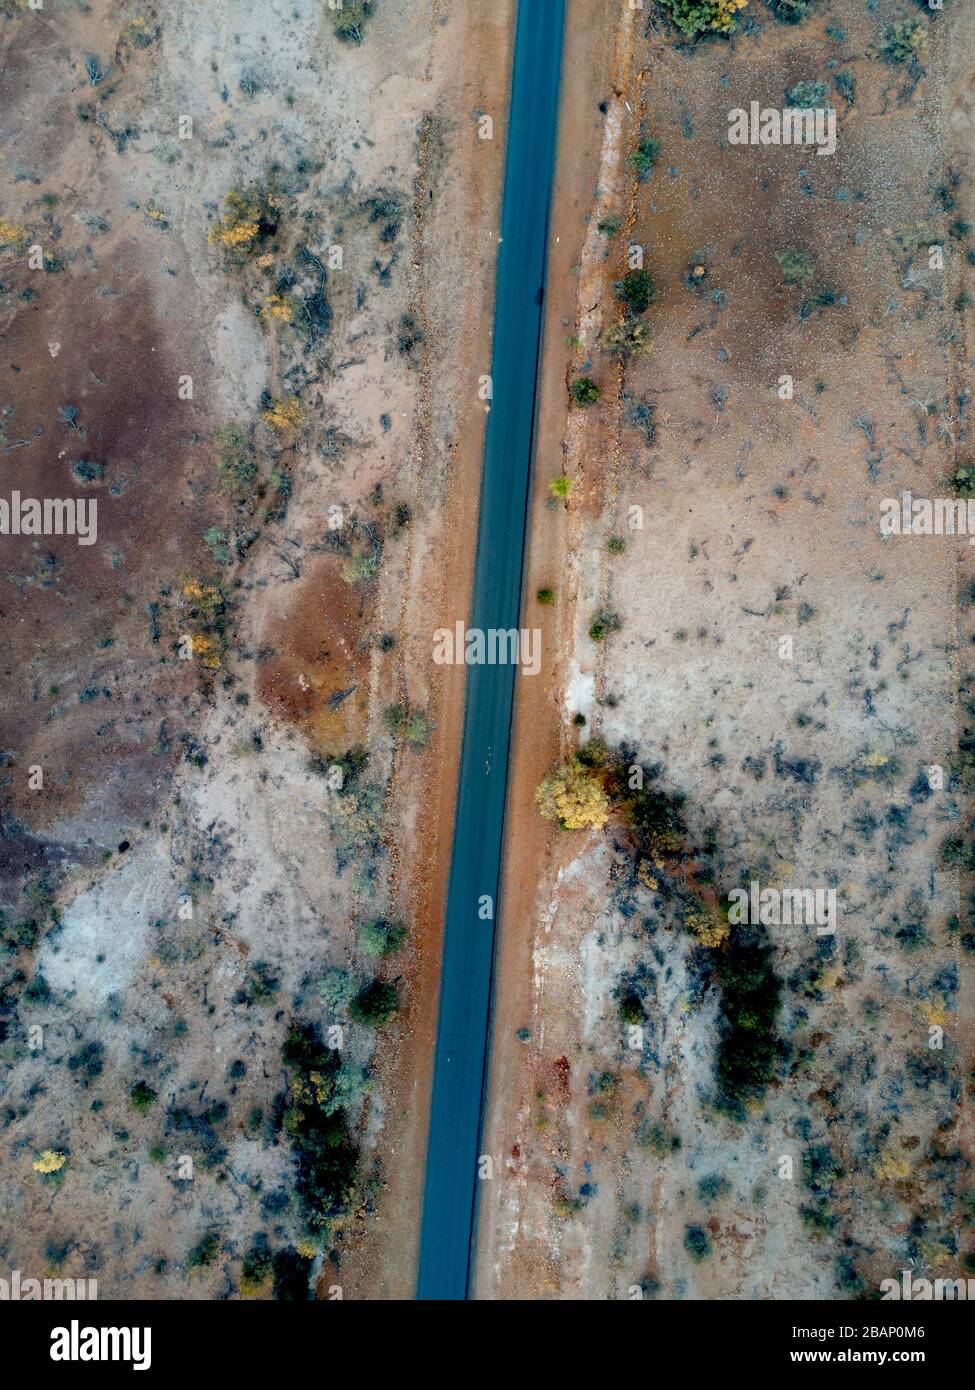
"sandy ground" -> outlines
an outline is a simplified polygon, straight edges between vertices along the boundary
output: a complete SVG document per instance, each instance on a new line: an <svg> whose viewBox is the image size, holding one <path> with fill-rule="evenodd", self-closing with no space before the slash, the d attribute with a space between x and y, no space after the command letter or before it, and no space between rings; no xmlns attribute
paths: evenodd
<svg viewBox="0 0 975 1390"><path fill-rule="evenodd" d="M280 1251L301 1241L293 1152L280 1125L290 1089L280 1053L291 1019L344 1027L347 1060L372 1074L351 1110L362 1179L347 1219L303 1259L322 1297L408 1297L413 1290L443 902L463 695L462 672L430 664L430 633L467 608L483 421L476 376L487 370L513 5L377 0L359 45L340 45L318 0L194 6L164 0L137 16L112 0L47 0L43 12L1 4L0 301L4 494L97 496L100 543L0 536L3 637L0 1020L0 1262L28 1273L96 1274L102 1297L239 1297L242 1257L259 1231ZM880 538L878 501L904 487L933 496L949 467L969 460L966 220L973 222L971 45L957 6L934 18L921 82L879 60L880 31L902 7L823 1L798 30L761 22L732 41L679 50L644 13L573 0L569 24L525 622L545 631L544 672L519 684L486 1150L498 1159L479 1214L479 1297L855 1297L895 1270L955 1274L972 1244L961 1206L972 1131L958 1117L970 1062L971 972L958 942L970 885L938 860L945 834L970 826L966 786L953 779L968 683L970 551L951 538ZM631 747L685 801L689 831L722 892L745 877L836 886L842 907L834 953L799 933L774 939L790 1062L743 1124L711 1112L719 993L662 893L635 878L632 847L616 823L603 835L555 834L533 808L542 774L591 733ZM829 83L841 117L836 157L726 147L726 110L814 78ZM379 914L405 918L410 941L377 970L401 987L401 1014L382 1034L331 1015L316 988L327 968L371 976L357 924ZM659 289L650 358L623 366L599 347L628 244L641 243ZM275 225L259 258L228 255L210 240L233 188L271 190ZM226 427L242 431L257 482L236 504L218 480ZM357 745L369 749L360 795L342 804L322 772ZM430 725L425 750L390 735L382 711L404 701ZM775 254L800 244L817 258L810 288L784 285ZM648 1022L634 1047L617 1012L622 988L639 988ZM603 388L598 407L567 413L566 382L586 372ZM650 179L636 181L625 155L650 134L662 148ZM616 609L623 627L599 647L586 634L596 607ZM547 481L563 468L576 483L568 507L548 501ZM710 1255L695 1263L684 1243L689 1225L707 1232ZM918 770L944 766L945 788L919 795ZM31 1166L45 1149L67 1160L53 1180ZM638 402L653 405L653 442L631 423ZM932 240L948 251L941 280L925 266ZM807 1213L826 1194L831 1220L817 1231ZM835 298L802 316L803 297L818 287ZM129 1098L140 1080L156 1094L143 1112ZM532 602L542 584L559 591L553 610ZM480 114L495 115L494 140L478 140Z"/></svg>
<svg viewBox="0 0 975 1390"><path fill-rule="evenodd" d="M919 84L878 59L879 35L897 7L878 5L874 16L836 2L790 30L768 22L728 43L676 50L667 32L625 12L614 27L583 5L572 10L553 241L543 411L525 621L538 625L537 586L556 587L559 607L545 625L549 659L536 683L520 682L487 1138L500 1177L483 1188L479 1225L479 1297L857 1297L900 1268L957 1277L972 1241L961 1206L969 1131L961 1119L972 987L956 919L968 886L938 858L945 834L969 823L967 786L953 779L967 675L969 549L955 538L881 538L879 502L902 489L942 497L944 476L968 457L966 262L971 196L970 56L957 14L935 22ZM826 954L802 928L772 934L791 1063L742 1124L712 1112L718 993L661 894L638 882L625 834L553 833L532 806L540 775L590 733L631 750L686 802L690 833L722 892L742 881L833 885L841 903L836 941ZM727 110L754 100L777 106L794 83L852 75L856 100L834 97L841 114L837 156L727 146ZM653 352L623 368L597 344L601 328L616 317L612 286L631 243L642 244L661 297L649 314ZM811 251L831 306L799 313L807 291L784 285L775 254L797 245ZM617 1014L622 988L639 988L647 1018L642 1046L632 1047ZM566 413L566 382L590 373L603 390L596 408ZM624 158L648 134L661 144L651 178L638 183ZM597 608L618 612L623 629L597 645L587 631ZM567 510L546 500L547 480L563 468L576 484ZM657 433L651 444L631 424L634 403L652 404ZM943 791L918 792L918 773L934 764L947 769ZM926 278L928 244L948 247L942 280ZM706 1232L709 1253L697 1262L684 1243L689 1227ZM615 239L595 229L611 213L622 221ZM808 1214L825 1199L830 1220L817 1230ZM776 391L783 373L796 383L788 403ZM930 1051L930 1028L944 1028L944 1049ZM622 555L606 550L613 533L628 541Z"/></svg>
<svg viewBox="0 0 975 1390"><path fill-rule="evenodd" d="M241 1258L259 1231L279 1250L300 1240L293 1154L280 1126L289 1086L280 1053L291 1019L346 1026L347 1058L373 1075L350 1113L361 1148L361 1191L347 1222L308 1261L326 1296L408 1296L412 1286L435 1017L440 918L462 701L461 675L431 665L431 635L470 587L483 418L475 383L486 360L501 180L510 6L452 8L438 0L382 0L366 21L361 46L338 43L320 3L158 5L138 22L110 0L81 8L65 0L32 15L13 3L3 20L4 86L2 317L7 364L6 485L40 497L83 456L98 463L99 545L3 538L5 660L3 874L6 923L37 922L4 942L1 1257L14 1268L97 1274L102 1297L230 1297L239 1294ZM357 941L357 923L378 915L404 918L409 944L379 972L400 985L401 1013L383 1034L330 1016L315 988L327 968L376 973ZM229 190L271 188L276 226L259 260L213 244ZM349 824L324 772L356 744L368 748L365 820ZM243 432L257 495L233 506L219 486L218 459L228 425ZM382 710L405 701L431 729L425 750L390 736ZM67 1157L57 1182L39 1177L31 1163L47 1148ZM310 335L301 305L324 283L324 308ZM379 556L373 577L344 578L350 560ZM495 112L499 139L478 140L479 112ZM143 1114L128 1099L137 1080L157 1095ZM212 1231L207 1260L191 1269L188 1252ZM26 244L40 242L45 270L27 271ZM194 1159L193 1178L180 1177L180 1155Z"/></svg>

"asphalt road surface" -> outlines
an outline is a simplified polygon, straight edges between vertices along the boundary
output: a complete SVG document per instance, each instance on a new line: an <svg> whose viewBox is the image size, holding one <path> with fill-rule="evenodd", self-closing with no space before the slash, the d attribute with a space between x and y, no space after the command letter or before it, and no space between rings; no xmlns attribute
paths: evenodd
<svg viewBox="0 0 975 1390"><path fill-rule="evenodd" d="M446 912L439 1022L430 1119L417 1294L420 1299L465 1299L468 1294L473 1260L479 1175L478 1156L486 1084L494 939L497 921L507 769L515 681L517 668L511 663L469 666L454 842ZM542 326L546 251L557 134L557 116L564 18L563 0L520 0L517 17L496 294L491 407L487 424L472 608L467 627L484 631L518 628Z"/></svg>

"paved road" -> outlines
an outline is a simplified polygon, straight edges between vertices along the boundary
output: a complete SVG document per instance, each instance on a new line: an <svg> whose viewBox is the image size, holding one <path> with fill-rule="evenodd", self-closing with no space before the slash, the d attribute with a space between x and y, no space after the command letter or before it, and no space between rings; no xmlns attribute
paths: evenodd
<svg viewBox="0 0 975 1390"><path fill-rule="evenodd" d="M465 1299L473 1258L478 1180L477 1165L486 1080L494 936L497 921L479 916L482 896L497 905L515 669L512 665L469 666L454 845L446 912L439 1024L431 1109L417 1295L422 1299ZM515 42L497 283L492 371L493 400L487 426L470 628L518 628L543 308L542 304L551 189L556 149L557 115L564 15L563 0L519 0Z"/></svg>

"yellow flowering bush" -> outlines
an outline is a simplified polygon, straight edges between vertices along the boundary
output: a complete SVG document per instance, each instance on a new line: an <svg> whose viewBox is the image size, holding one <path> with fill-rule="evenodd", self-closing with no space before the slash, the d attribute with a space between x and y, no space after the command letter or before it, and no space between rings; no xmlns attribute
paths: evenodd
<svg viewBox="0 0 975 1390"><path fill-rule="evenodd" d="M262 419L279 433L285 433L299 427L304 419L304 413L299 401L295 396L287 399L275 399L268 408L261 412Z"/></svg>
<svg viewBox="0 0 975 1390"><path fill-rule="evenodd" d="M51 1149L46 1149L40 1153L33 1163L33 1169L37 1172L45 1175L55 1173L62 1169L67 1161L67 1155Z"/></svg>
<svg viewBox="0 0 975 1390"><path fill-rule="evenodd" d="M196 629L192 636L192 649L194 657L199 659L205 669L214 670L220 668L227 646L226 598L219 585L189 577L182 581L182 596L185 602L195 610L192 620Z"/></svg>
<svg viewBox="0 0 975 1390"><path fill-rule="evenodd" d="M730 925L722 916L709 914L703 907L699 910L687 910L684 915L684 925L695 937L700 944L709 949L720 947L730 936Z"/></svg>
<svg viewBox="0 0 975 1390"><path fill-rule="evenodd" d="M536 802L543 817L557 822L561 829L602 829L609 819L610 805L603 778L598 771L586 766L576 758L560 766L540 783L536 791Z"/></svg>
<svg viewBox="0 0 975 1390"><path fill-rule="evenodd" d="M9 247L17 247L23 245L27 239L27 234L24 229L0 217L0 250Z"/></svg>
<svg viewBox="0 0 975 1390"><path fill-rule="evenodd" d="M661 5L677 28L688 37L695 37L706 32L727 33L733 28L737 13L747 5L748 0L660 0Z"/></svg>
<svg viewBox="0 0 975 1390"><path fill-rule="evenodd" d="M260 312L263 317L274 319L288 323L292 322L292 308L290 302L284 297L277 294L271 294L265 300Z"/></svg>
<svg viewBox="0 0 975 1390"><path fill-rule="evenodd" d="M209 238L210 242L231 251L248 252L266 235L273 233L277 224L280 200L272 195L255 191L246 193L233 189L226 195L223 216L220 224L212 229Z"/></svg>

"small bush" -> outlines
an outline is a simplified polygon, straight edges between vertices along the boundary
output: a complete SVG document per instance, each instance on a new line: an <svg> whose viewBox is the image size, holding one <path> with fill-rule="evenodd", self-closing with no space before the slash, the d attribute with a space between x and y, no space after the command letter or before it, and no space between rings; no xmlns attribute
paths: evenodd
<svg viewBox="0 0 975 1390"><path fill-rule="evenodd" d="M726 1196L731 1190L731 1185L726 1178L718 1174L711 1174L699 1180L698 1185L698 1196L701 1201L708 1205L712 1202Z"/></svg>
<svg viewBox="0 0 975 1390"><path fill-rule="evenodd" d="M603 641L610 633L620 630L622 626L622 621L614 611L604 609L597 612L594 616L589 628L589 636L592 641L597 642Z"/></svg>
<svg viewBox="0 0 975 1390"><path fill-rule="evenodd" d="M555 603L556 595L554 590L548 587L544 587L537 590L536 596L537 602L543 605L551 605Z"/></svg>
<svg viewBox="0 0 975 1390"><path fill-rule="evenodd" d="M234 994L233 1003L249 1006L269 1003L277 992L279 987L279 980L269 962L259 961L249 968L244 986Z"/></svg>
<svg viewBox="0 0 975 1390"><path fill-rule="evenodd" d="M351 587L363 583L368 583L374 579L378 571L379 561L376 553L363 553L353 557L342 567L341 574L344 582Z"/></svg>
<svg viewBox="0 0 975 1390"><path fill-rule="evenodd" d="M659 0L660 6L674 25L685 37L694 38L708 32L726 34L734 28L736 13L747 6L747 0Z"/></svg>
<svg viewBox="0 0 975 1390"><path fill-rule="evenodd" d="M646 269L637 269L629 272L621 280L614 283L614 291L618 300L624 303L632 314L641 314L647 310L656 298L656 289L651 274Z"/></svg>
<svg viewBox="0 0 975 1390"><path fill-rule="evenodd" d="M884 30L882 52L885 59L890 63L898 64L916 61L918 53L927 43L927 25L920 19L912 18L895 22Z"/></svg>
<svg viewBox="0 0 975 1390"><path fill-rule="evenodd" d="M207 1267L215 1261L220 1249L220 1235L217 1230L211 1229L205 1233L198 1243L189 1252L187 1256L187 1266L192 1269Z"/></svg>
<svg viewBox="0 0 975 1390"><path fill-rule="evenodd" d="M642 1002L638 994L630 990L621 997L619 1005L619 1018L625 1025L638 1025L644 1022L645 1016Z"/></svg>
<svg viewBox="0 0 975 1390"><path fill-rule="evenodd" d="M801 1208L801 1215L804 1225L815 1234L821 1234L829 1231L835 1226L835 1218L829 1201L825 1198L820 1198L815 1205Z"/></svg>
<svg viewBox="0 0 975 1390"><path fill-rule="evenodd" d="M371 0L342 0L342 7L334 11L332 15L333 30L336 37L340 42L358 46L362 43L364 26L372 11Z"/></svg>
<svg viewBox="0 0 975 1390"><path fill-rule="evenodd" d="M628 165L634 171L641 182L648 178L660 154L660 147L654 139L649 138L640 142L630 153L627 158Z"/></svg>
<svg viewBox="0 0 975 1390"><path fill-rule="evenodd" d="M255 490L258 474L258 468L252 444L242 427L231 423L217 432L218 466L221 487L235 502L242 503L251 498Z"/></svg>
<svg viewBox="0 0 975 1390"><path fill-rule="evenodd" d="M241 1291L250 1292L256 1291L272 1273L273 1259L266 1235L258 1231L250 1248L244 1255L241 1272Z"/></svg>
<svg viewBox="0 0 975 1390"><path fill-rule="evenodd" d="M815 260L811 253L801 249L790 248L776 255L776 259L787 284L797 284L810 278L815 268Z"/></svg>
<svg viewBox="0 0 975 1390"><path fill-rule="evenodd" d="M101 482L104 477L105 469L102 463L86 459L81 459L74 464L72 470L73 476L78 483L82 485Z"/></svg>
<svg viewBox="0 0 975 1390"><path fill-rule="evenodd" d="M797 24L805 18L811 7L812 0L769 0L770 6L776 18L785 24Z"/></svg>
<svg viewBox="0 0 975 1390"><path fill-rule="evenodd" d="M339 968L332 968L327 971L317 986L317 991L327 1011L336 1017L344 1015L355 993L355 985L347 971Z"/></svg>
<svg viewBox="0 0 975 1390"><path fill-rule="evenodd" d="M104 1052L101 1042L90 1042L78 1049L68 1060L68 1067L86 1086L89 1081L97 1079L102 1073L104 1068Z"/></svg>
<svg viewBox="0 0 975 1390"><path fill-rule="evenodd" d="M388 1023L398 1013L399 1003L398 989L391 983L375 980L362 988L352 1001L350 1008L351 1015L355 1021L368 1025L380 1027Z"/></svg>
<svg viewBox="0 0 975 1390"><path fill-rule="evenodd" d="M960 868L970 872L975 870L975 843L967 842L960 834L951 834L945 838L940 847L940 860L945 866Z"/></svg>
<svg viewBox="0 0 975 1390"><path fill-rule="evenodd" d="M378 918L364 924L360 930L360 941L364 951L371 956L383 958L391 955L401 948L407 936L407 927L402 921Z"/></svg>
<svg viewBox="0 0 975 1390"><path fill-rule="evenodd" d="M590 406L600 398L601 388L590 377L578 377L571 383L570 392L572 400L579 406L584 408Z"/></svg>
<svg viewBox="0 0 975 1390"><path fill-rule="evenodd" d="M401 737L414 747L425 747L429 739L430 725L425 716L418 712L410 710L407 704L385 706L382 717L386 729L395 736Z"/></svg>
<svg viewBox="0 0 975 1390"><path fill-rule="evenodd" d="M647 355L651 351L652 344L646 324L632 317L627 317L620 323L611 326L602 334L602 347L607 351L620 353L626 356L638 357Z"/></svg>
<svg viewBox="0 0 975 1390"><path fill-rule="evenodd" d="M135 1084L130 1093L130 1105L139 1113L146 1113L158 1099L158 1093L143 1080Z"/></svg>
<svg viewBox="0 0 975 1390"><path fill-rule="evenodd" d="M825 82L814 80L805 80L798 83L786 92L786 105L792 108L807 109L818 109L825 108L828 103L828 88Z"/></svg>
<svg viewBox="0 0 975 1390"><path fill-rule="evenodd" d="M688 1253L695 1262L700 1263L711 1254L711 1244L707 1233L700 1226L688 1226L685 1231L684 1246Z"/></svg>
<svg viewBox="0 0 975 1390"><path fill-rule="evenodd" d="M955 496L962 498L975 498L975 465L962 465L949 477L948 482L951 489Z"/></svg>

